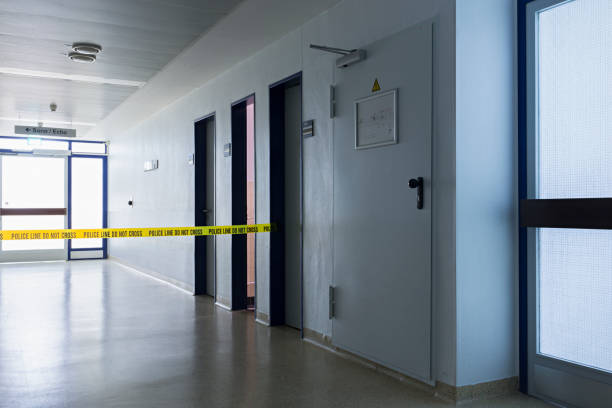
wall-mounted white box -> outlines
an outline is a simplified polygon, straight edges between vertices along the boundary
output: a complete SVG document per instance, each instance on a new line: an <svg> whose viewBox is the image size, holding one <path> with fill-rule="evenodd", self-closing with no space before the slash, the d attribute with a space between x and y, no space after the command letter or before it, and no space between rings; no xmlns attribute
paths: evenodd
<svg viewBox="0 0 612 408"><path fill-rule="evenodd" d="M154 160L148 160L144 162L144 170L145 172L154 170L158 169L158 160L156 159Z"/></svg>

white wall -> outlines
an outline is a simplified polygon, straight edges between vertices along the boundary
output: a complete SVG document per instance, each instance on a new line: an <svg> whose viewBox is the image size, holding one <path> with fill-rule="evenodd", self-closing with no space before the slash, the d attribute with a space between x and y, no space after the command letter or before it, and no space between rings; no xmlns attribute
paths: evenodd
<svg viewBox="0 0 612 408"><path fill-rule="evenodd" d="M315 137L304 141L304 326L325 335L331 335L327 297L332 274L332 229L333 129L328 110L329 85L333 83L335 56L309 49L309 43L324 44L347 48L360 47L425 20L433 19L435 23L434 44L434 177L436 181L434 192L434 333L436 337L434 371L438 380L455 385L456 364L455 231L455 137L454 0L386 1L346 0L152 116L135 127L111 136L109 167L109 226L168 225L193 225L193 167L186 162L193 149L193 123L195 119L212 112L217 113L217 225L231 224L231 159L222 157L223 145L230 140L230 103L252 93L256 96L256 222L269 222L269 180L268 85L298 71L303 71L303 107L305 119L315 119ZM137 267L161 274L188 287L193 287L193 238L167 238L169 239L115 240L110 241L110 255ZM217 237L217 293L222 302L229 303L231 295L231 242L229 237ZM257 235L257 302L259 311L268 314L269 240L267 235ZM159 158L159 170L147 173L142 170L143 160ZM127 206L128 196L135 196L134 209ZM215 55L201 55L202 63Z"/></svg>
<svg viewBox="0 0 612 408"><path fill-rule="evenodd" d="M514 110L515 86L515 0L457 0L456 9L456 190L456 195L457 369L457 385L466 385L516 376L516 342L515 319L517 300L515 288L516 268L516 242L515 179L516 171Z"/></svg>
<svg viewBox="0 0 612 408"><path fill-rule="evenodd" d="M255 93L256 128L256 222L269 222L268 135L268 85L300 70L300 33L296 31L221 75L201 88L189 94L125 133L111 136L109 167L109 225L194 225L194 167L188 164L188 157L193 151L193 125L197 118L215 112L217 129L216 138L216 225L231 225L231 158L223 157L223 146L231 140L231 103L251 94ZM158 273L193 287L194 281L193 238L166 239L139 241L135 240L113 241L109 247L109 254L134 266ZM221 302L229 305L231 298L231 236L218 236L217 241L217 296ZM267 235L261 233L257 238L257 262L258 310L268 314L269 239ZM143 160L159 158L159 170L143 173ZM130 209L126 203L130 195L134 195L135 207Z"/></svg>

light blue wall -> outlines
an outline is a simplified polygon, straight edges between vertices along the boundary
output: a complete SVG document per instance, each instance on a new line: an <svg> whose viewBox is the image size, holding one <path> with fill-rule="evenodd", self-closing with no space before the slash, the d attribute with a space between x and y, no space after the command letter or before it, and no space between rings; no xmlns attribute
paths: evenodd
<svg viewBox="0 0 612 408"><path fill-rule="evenodd" d="M516 341L515 318L517 310L516 281L516 214L515 183L516 167L515 144L515 0L457 0L456 7L456 264L457 304L457 385L466 385L516 376Z"/></svg>

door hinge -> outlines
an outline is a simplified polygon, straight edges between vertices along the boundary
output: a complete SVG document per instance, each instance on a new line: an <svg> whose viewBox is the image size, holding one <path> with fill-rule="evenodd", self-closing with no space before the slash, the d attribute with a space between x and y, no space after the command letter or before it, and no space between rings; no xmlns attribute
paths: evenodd
<svg viewBox="0 0 612 408"><path fill-rule="evenodd" d="M333 286L329 286L329 319L331 319L335 317L335 287Z"/></svg>

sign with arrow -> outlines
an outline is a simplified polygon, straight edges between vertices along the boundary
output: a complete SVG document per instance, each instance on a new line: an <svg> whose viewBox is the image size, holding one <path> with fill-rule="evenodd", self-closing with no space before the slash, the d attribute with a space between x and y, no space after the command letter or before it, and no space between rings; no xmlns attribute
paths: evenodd
<svg viewBox="0 0 612 408"><path fill-rule="evenodd" d="M32 136L42 136L65 137L69 137L73 138L76 137L76 129L59 128L43 127L23 126L15 125L15 134L25 135Z"/></svg>

